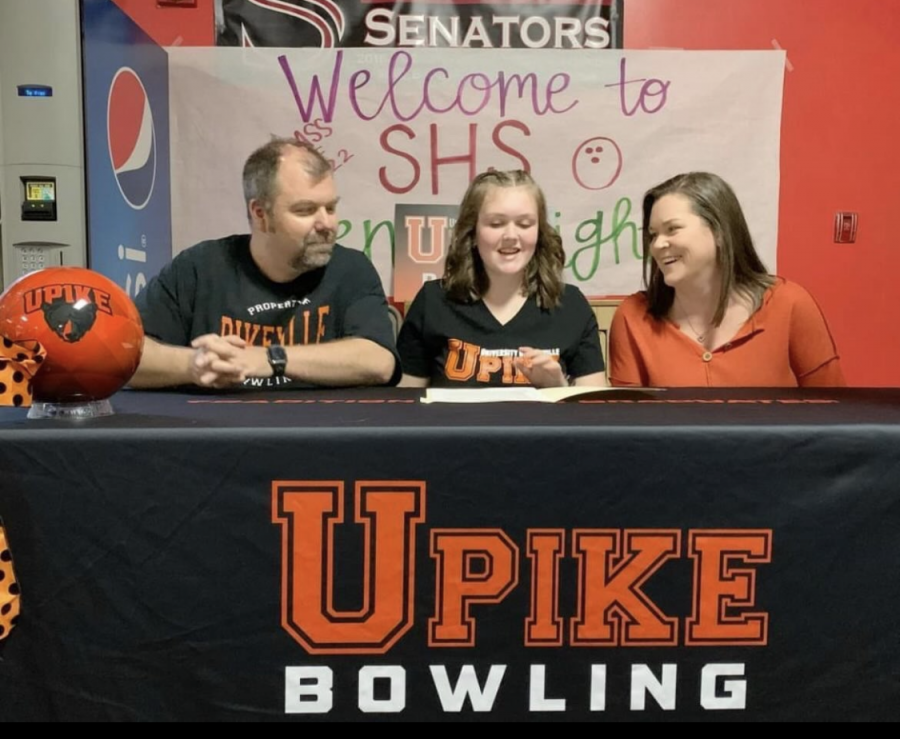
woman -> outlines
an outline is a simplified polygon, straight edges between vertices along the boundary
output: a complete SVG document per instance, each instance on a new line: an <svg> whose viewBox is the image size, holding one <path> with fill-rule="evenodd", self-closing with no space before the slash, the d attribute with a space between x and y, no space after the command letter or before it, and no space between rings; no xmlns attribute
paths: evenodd
<svg viewBox="0 0 900 739"><path fill-rule="evenodd" d="M544 195L528 173L520 170L507 172L489 171L477 176L466 191L453 232L442 280L429 282L422 287L410 307L397 339L403 370L400 387L505 385L522 384L545 387L568 385L605 386L606 382L596 319L588 302L577 288L563 284L564 254L560 237L548 223Z"/></svg>
<svg viewBox="0 0 900 739"><path fill-rule="evenodd" d="M697 172L679 175L649 190L643 201L644 281L647 289L624 300L613 319L610 338L610 381L617 386L833 387L846 385L837 351L822 312L808 292L795 283L768 274L756 252L739 202L730 186L715 174Z"/></svg>

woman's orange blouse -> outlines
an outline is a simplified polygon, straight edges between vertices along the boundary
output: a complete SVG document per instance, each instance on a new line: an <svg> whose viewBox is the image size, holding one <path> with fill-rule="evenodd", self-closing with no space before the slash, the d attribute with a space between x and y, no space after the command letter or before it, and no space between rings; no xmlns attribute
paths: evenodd
<svg viewBox="0 0 900 739"><path fill-rule="evenodd" d="M619 307L612 322L610 338L609 379L613 386L671 387L841 387L846 385L835 344L822 312L813 298L803 287L777 277L775 284L766 291L760 308L727 344L711 351L682 332L673 321L655 319L648 313L646 295L642 292L629 296Z"/></svg>

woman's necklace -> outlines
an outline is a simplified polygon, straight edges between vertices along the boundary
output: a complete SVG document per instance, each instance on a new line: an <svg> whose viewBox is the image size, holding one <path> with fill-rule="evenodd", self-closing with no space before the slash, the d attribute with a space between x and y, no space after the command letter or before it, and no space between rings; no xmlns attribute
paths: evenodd
<svg viewBox="0 0 900 739"><path fill-rule="evenodd" d="M705 340L707 336L707 333L711 327L711 326L707 328L706 332L702 333L698 332L694 326L688 314L681 305L679 302L679 309L681 310L685 320L687 321L688 325L691 330L695 335L697 341L702 344Z"/></svg>

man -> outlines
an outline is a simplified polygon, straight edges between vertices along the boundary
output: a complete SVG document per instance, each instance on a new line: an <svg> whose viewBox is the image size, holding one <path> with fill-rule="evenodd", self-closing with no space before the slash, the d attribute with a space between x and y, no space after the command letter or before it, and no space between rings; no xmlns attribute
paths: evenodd
<svg viewBox="0 0 900 739"><path fill-rule="evenodd" d="M338 199L331 164L308 144L291 139L274 139L250 155L243 169L243 185L252 233L203 242L176 256L136 299L147 333L142 360L130 387L142 389L190 385L221 389L236 387L272 389L294 386L347 386L395 383L399 377L399 366L385 296L376 270L362 253L335 244Z"/></svg>

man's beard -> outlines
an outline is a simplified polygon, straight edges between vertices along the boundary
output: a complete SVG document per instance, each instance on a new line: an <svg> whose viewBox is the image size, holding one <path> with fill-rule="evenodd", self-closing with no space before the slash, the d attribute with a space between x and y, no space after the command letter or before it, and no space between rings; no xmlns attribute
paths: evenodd
<svg viewBox="0 0 900 739"><path fill-rule="evenodd" d="M302 272L326 266L330 260L335 243L333 233L304 238L303 251L292 260L292 267L298 271Z"/></svg>

